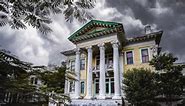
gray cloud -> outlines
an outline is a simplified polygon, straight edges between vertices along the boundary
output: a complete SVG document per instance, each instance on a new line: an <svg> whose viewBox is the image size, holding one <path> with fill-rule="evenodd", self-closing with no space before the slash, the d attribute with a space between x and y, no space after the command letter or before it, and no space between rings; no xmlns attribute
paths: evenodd
<svg viewBox="0 0 185 106"><path fill-rule="evenodd" d="M156 25L157 30L158 29L162 29L164 32L161 43L162 48L163 46L163 51L167 51L171 52L175 55L179 57L179 62L185 61L185 47L184 49L185 41L184 43L185 37L185 20L185 2L182 0L118 0L118 2L116 2L112 0L108 0L107 2L107 6L116 8L120 13L124 15L124 10L130 9L133 13L133 17L140 20L143 25L150 24ZM133 29L128 28L130 29L126 31L127 35L127 36L139 34L140 31L141 33L143 29L137 29L131 28Z"/></svg>
<svg viewBox="0 0 185 106"><path fill-rule="evenodd" d="M98 0L94 9L91 10L92 14L94 14L95 18L96 19L110 21L114 21L118 22L123 23L127 38L128 37L141 35L144 30L144 25L149 24L155 29L161 29L165 31L162 38L161 45L163 47L163 51L168 51L173 53L180 58L179 62L185 61L185 50L184 46L185 34L184 36L185 30L185 3L181 0L115 0ZM53 31L49 36L42 35L36 30L30 27L26 30L13 30L7 26L0 28L0 35L1 37L0 41L0 45L10 51L21 59L31 62L37 65L42 65L42 64L46 65L50 63L53 64L61 64L59 63L66 58L59 53L65 50L71 49L75 47L67 38L75 31L80 28L83 24L75 20L71 23L65 22L63 15L60 14L53 16L53 22L51 25Z"/></svg>

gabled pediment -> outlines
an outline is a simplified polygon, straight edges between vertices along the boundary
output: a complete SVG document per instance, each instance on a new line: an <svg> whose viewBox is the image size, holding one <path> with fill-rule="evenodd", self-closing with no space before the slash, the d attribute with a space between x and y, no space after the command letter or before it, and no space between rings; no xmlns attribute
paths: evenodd
<svg viewBox="0 0 185 106"><path fill-rule="evenodd" d="M82 41L93 38L109 34L114 33L119 33L120 35L124 35L124 32L123 27L121 23L112 22L104 21L94 20L92 20L90 21L78 30L71 35L68 39L72 42L76 44L77 43L81 41Z"/></svg>
<svg viewBox="0 0 185 106"><path fill-rule="evenodd" d="M102 31L108 28L102 27L95 27L91 29L87 32L82 35L86 35L91 34Z"/></svg>

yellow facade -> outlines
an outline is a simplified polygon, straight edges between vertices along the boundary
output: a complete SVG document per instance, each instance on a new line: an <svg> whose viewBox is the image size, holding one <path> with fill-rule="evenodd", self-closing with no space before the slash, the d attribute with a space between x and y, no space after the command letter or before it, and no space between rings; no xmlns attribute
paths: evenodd
<svg viewBox="0 0 185 106"><path fill-rule="evenodd" d="M122 51L124 54L128 51L133 51L133 56L134 64L128 64L130 65L126 64L126 60L124 57L124 72L125 72L134 68L142 68L151 69L152 70L153 69L152 66L149 65L149 63L142 63L141 58L141 54L140 50L143 48L148 48L150 52L150 49L155 45L142 45L138 46L132 46L124 47ZM149 60L153 59L152 58L152 56L149 52ZM124 56L125 58L125 55Z"/></svg>
<svg viewBox="0 0 185 106"><path fill-rule="evenodd" d="M141 60L141 54L140 50L143 48L148 48L149 50L155 45L147 44L148 45L144 44L146 45L134 46L136 45L127 46L122 49L123 57L123 70L121 70L125 72L133 68L141 68L152 69L150 70L154 69L148 64L150 63L142 63ZM134 63L132 64L126 64L125 53L128 51L133 51L133 57ZM87 69L86 71L87 67L87 59L86 55L82 58L85 58L86 63L85 66L85 70L81 70L81 79L84 80L86 79L87 75ZM97 59L93 58L93 66L97 65L96 64L96 60ZM152 58L152 56L149 52L149 60L153 59Z"/></svg>
<svg viewBox="0 0 185 106"><path fill-rule="evenodd" d="M142 63L141 58L141 49L145 48L145 49L147 48L149 52L149 60L153 59L152 58L152 54L150 52L151 48L155 45L154 43L150 44L152 43L147 43L147 42L143 44L142 43L139 45L130 45L123 47L124 48L120 51L123 53L123 70L120 70L124 72L123 73L127 71L132 69L133 68L143 68L152 70L153 69L152 66L149 65L149 63ZM85 59L86 63L85 66L85 70L81 70L81 81L84 81L86 84L87 74L87 53L86 55L82 54L84 55L80 57L84 59ZM134 63L132 64L127 64L126 61L125 57L126 59L125 53L128 51L133 51L133 57ZM93 57L93 66L97 65L96 64L96 59L97 58ZM81 96L82 96L86 95L86 90L85 92L85 94L81 94ZM94 87L95 86L92 86L93 88L92 88L94 92ZM87 88L86 87L88 86L85 86L85 91Z"/></svg>

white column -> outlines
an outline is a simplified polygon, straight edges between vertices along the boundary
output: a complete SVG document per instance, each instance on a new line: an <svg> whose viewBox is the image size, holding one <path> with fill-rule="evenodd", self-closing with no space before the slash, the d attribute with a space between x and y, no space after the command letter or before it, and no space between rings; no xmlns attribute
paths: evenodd
<svg viewBox="0 0 185 106"><path fill-rule="evenodd" d="M73 97L77 99L80 98L80 54L79 47L76 52L76 56L75 65L75 72L76 76L75 87L75 97Z"/></svg>
<svg viewBox="0 0 185 106"><path fill-rule="evenodd" d="M68 80L65 80L65 83L64 94L70 93L68 91Z"/></svg>
<svg viewBox="0 0 185 106"><path fill-rule="evenodd" d="M113 63L114 77L114 86L115 92L113 98L114 99L121 99L121 93L120 80L119 65L119 57L118 44L114 42L113 44L112 42L113 50Z"/></svg>
<svg viewBox="0 0 185 106"><path fill-rule="evenodd" d="M100 44L99 46L98 44L100 51L100 72L99 87L99 99L105 99L105 49L104 44Z"/></svg>
<svg viewBox="0 0 185 106"><path fill-rule="evenodd" d="M120 54L120 60L119 58L120 63L119 61L120 72L119 70L120 74L120 81L121 93L121 97L122 95L125 99L124 93L123 95L124 92L123 87L123 82L122 84L123 80L124 67L124 63L123 60L124 62L124 57L122 56L124 56L122 52Z"/></svg>
<svg viewBox="0 0 185 106"><path fill-rule="evenodd" d="M87 99L91 99L92 97L92 55L93 51L92 53L92 47L91 46L87 48L88 54L88 61L87 65L88 63L87 68L87 93L85 98Z"/></svg>

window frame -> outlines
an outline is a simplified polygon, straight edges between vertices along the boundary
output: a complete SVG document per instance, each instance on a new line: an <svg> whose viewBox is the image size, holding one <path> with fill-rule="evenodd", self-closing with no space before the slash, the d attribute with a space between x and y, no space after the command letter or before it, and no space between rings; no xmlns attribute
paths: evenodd
<svg viewBox="0 0 185 106"><path fill-rule="evenodd" d="M128 65L133 65L135 63L134 56L134 50L129 50L124 52L125 58L125 64ZM128 64L127 57L127 52L132 52L133 63L132 64Z"/></svg>
<svg viewBox="0 0 185 106"><path fill-rule="evenodd" d="M85 94L85 90L86 86L85 85L86 85L84 80L83 79L80 83L80 92L83 96ZM83 94L82 91L82 82L84 84L83 90Z"/></svg>
<svg viewBox="0 0 185 106"><path fill-rule="evenodd" d="M68 91L69 93L74 93L75 92L75 82L74 81L69 81L68 85L69 87L68 87ZM73 83L71 84L71 83ZM72 85L72 86L71 86Z"/></svg>
<svg viewBox="0 0 185 106"><path fill-rule="evenodd" d="M85 58L81 58L83 59L80 59L80 70L85 70L86 63ZM84 64L82 64L82 60L84 60ZM83 69L82 67L83 65Z"/></svg>
<svg viewBox="0 0 185 106"><path fill-rule="evenodd" d="M106 68L109 69L113 69L113 55L112 53L108 53L110 54L106 54L105 59ZM109 64L109 61L112 60L112 64ZM108 66L112 65L111 67Z"/></svg>
<svg viewBox="0 0 185 106"><path fill-rule="evenodd" d="M71 60L70 63L70 69L73 73L75 70L75 60ZM72 64L74 61L74 65ZM73 65L74 69L72 67Z"/></svg>
<svg viewBox="0 0 185 106"><path fill-rule="evenodd" d="M150 48L140 48L140 62L143 63L149 63L150 59ZM143 62L142 50L145 50L143 49L147 49L148 55L148 62Z"/></svg>
<svg viewBox="0 0 185 106"><path fill-rule="evenodd" d="M95 58L95 68L96 70L100 70L100 55L96 55ZM98 66L97 61L99 61L99 65Z"/></svg>

